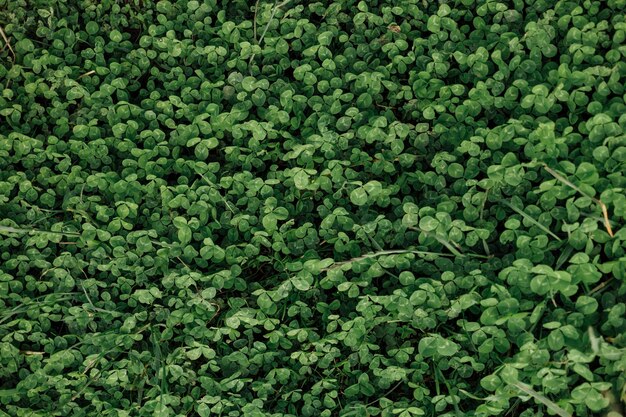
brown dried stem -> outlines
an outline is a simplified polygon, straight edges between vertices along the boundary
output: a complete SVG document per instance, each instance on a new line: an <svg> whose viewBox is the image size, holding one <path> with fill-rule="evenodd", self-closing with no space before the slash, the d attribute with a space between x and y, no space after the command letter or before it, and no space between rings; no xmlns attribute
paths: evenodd
<svg viewBox="0 0 626 417"><path fill-rule="evenodd" d="M16 55L10 43L10 42L3 29L1 25L0 27L0 35L3 39L5 43L5 44L9 49L11 53L13 56L13 61L17 60L16 59Z"/></svg>
<svg viewBox="0 0 626 417"><path fill-rule="evenodd" d="M584 196L591 199L599 205L603 214L603 222L608 233L611 237L615 237L611 227L608 212L607 206L600 200L587 194L579 187L574 184L566 178L554 170L547 166L547 164L543 164L545 170L549 173L556 179L566 185L578 192Z"/></svg>

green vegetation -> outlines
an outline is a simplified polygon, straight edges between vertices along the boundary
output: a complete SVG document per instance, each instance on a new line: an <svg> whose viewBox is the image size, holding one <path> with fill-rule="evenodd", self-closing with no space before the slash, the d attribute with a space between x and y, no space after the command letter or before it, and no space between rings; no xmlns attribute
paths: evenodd
<svg viewBox="0 0 626 417"><path fill-rule="evenodd" d="M310 2L299 0L0 0L0 416L231 417L622 416L626 387L626 0L345 0Z"/></svg>

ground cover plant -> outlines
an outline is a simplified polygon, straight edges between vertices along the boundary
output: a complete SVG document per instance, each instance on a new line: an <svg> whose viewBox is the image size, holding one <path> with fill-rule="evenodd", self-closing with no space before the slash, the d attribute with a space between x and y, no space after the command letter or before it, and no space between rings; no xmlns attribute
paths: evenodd
<svg viewBox="0 0 626 417"><path fill-rule="evenodd" d="M227 1L207 0L0 0L0 416L247 416L623 416L626 374L626 1L458 0Z"/></svg>

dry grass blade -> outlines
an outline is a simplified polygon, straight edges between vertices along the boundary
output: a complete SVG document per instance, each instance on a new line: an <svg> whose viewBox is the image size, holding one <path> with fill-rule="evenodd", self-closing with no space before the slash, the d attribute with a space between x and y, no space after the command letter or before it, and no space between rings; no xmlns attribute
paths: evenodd
<svg viewBox="0 0 626 417"><path fill-rule="evenodd" d="M609 404L608 408L608 412L606 414L607 417L624 417L624 411L622 405L611 389L609 389L602 392L603 397L608 400Z"/></svg>
<svg viewBox="0 0 626 417"><path fill-rule="evenodd" d="M35 351L24 350L19 353L25 356L42 356L46 353L45 352Z"/></svg>
<svg viewBox="0 0 626 417"><path fill-rule="evenodd" d="M584 196L591 199L599 205L602 211L603 215L603 221L606 229L608 233L611 237L614 237L614 234L612 230L608 214L608 210L606 206L602 201L587 194L580 188L563 176L549 167L544 163L544 169L549 173L556 179L566 185L575 190Z"/></svg>
<svg viewBox="0 0 626 417"><path fill-rule="evenodd" d="M87 76L94 74L95 74L96 71L94 70L90 70L92 71L89 71L83 74L78 77L80 79Z"/></svg>
<svg viewBox="0 0 626 417"><path fill-rule="evenodd" d="M258 45L257 34L257 13L259 4L259 0L257 0L255 4L254 10L253 25L253 37L255 41Z"/></svg>
<svg viewBox="0 0 626 417"><path fill-rule="evenodd" d="M607 280L599 284L590 291L589 291L588 295L592 295L597 292L601 290L614 280L614 277L612 277Z"/></svg>
<svg viewBox="0 0 626 417"><path fill-rule="evenodd" d="M601 338L597 337L593 328L593 327L589 326L588 329L588 333L592 352L597 355L600 353L600 344L602 340Z"/></svg>
<svg viewBox="0 0 626 417"><path fill-rule="evenodd" d="M530 222L541 229L543 231L553 237L559 241L563 240L560 238L546 227L529 215L509 202L504 200L499 201L510 208Z"/></svg>
<svg viewBox="0 0 626 417"><path fill-rule="evenodd" d="M544 405L554 413L562 417L573 417L572 415L552 401L543 395L537 392L530 387L518 381L517 381L512 385L525 393L531 396Z"/></svg>
<svg viewBox="0 0 626 417"><path fill-rule="evenodd" d="M5 44L8 48L13 56L13 61L17 60L16 59L16 55L11 45L9 40L6 35L1 25L0 27L0 35L3 39L5 43Z"/></svg>

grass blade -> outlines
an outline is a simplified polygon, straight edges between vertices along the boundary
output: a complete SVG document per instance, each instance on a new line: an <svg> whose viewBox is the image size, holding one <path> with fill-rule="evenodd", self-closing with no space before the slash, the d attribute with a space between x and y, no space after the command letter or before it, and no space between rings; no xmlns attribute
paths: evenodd
<svg viewBox="0 0 626 417"><path fill-rule="evenodd" d="M369 253L344 261L336 262L330 266L321 270L323 272L339 268L344 265L351 264L351 263L370 258L375 258L381 256L401 254L414 254L420 256L429 256L456 257L456 255L449 253L433 252L416 250L406 249L399 249L397 250L386 250ZM460 257L471 257L485 259L490 259L490 256L475 254L461 254Z"/></svg>
<svg viewBox="0 0 626 417"><path fill-rule="evenodd" d="M608 210L606 205L602 201L587 194L580 188L563 176L547 166L548 165L544 164L544 169L549 173L556 179L562 183L568 186L581 194L597 203L600 207L603 215L603 221L606 229L608 233L611 237L614 237L608 214Z"/></svg>
<svg viewBox="0 0 626 417"><path fill-rule="evenodd" d="M450 242L437 234L425 231L418 227L410 227L410 229L418 231L428 236L432 237L448 249L453 255L461 257L466 256Z"/></svg>
<svg viewBox="0 0 626 417"><path fill-rule="evenodd" d="M563 240L560 238L546 227L529 215L522 210L516 207L509 202L504 200L500 200L500 202L510 208L517 213L533 224L538 227L543 231L553 237L559 241Z"/></svg>
<svg viewBox="0 0 626 417"><path fill-rule="evenodd" d="M11 397L19 394L19 393L17 389L7 389L3 390L0 390L0 398L7 397Z"/></svg>
<svg viewBox="0 0 626 417"><path fill-rule="evenodd" d="M11 233L29 233L40 234L44 233L57 235L68 236L80 236L80 233L72 232L65 232L49 231L37 229L16 228L9 226L4 226L0 225L0 232Z"/></svg>
<svg viewBox="0 0 626 417"><path fill-rule="evenodd" d="M539 393L534 390L529 386L518 381L514 382L516 383L511 384L523 392L531 396L544 405L553 412L558 415L562 417L572 417L572 415L552 401L543 395Z"/></svg>

